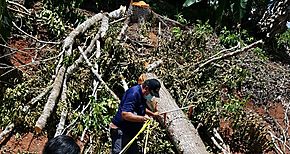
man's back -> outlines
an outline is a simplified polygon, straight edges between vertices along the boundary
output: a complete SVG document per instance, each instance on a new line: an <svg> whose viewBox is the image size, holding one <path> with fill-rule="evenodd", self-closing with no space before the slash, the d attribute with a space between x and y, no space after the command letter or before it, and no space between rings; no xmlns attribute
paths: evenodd
<svg viewBox="0 0 290 154"><path fill-rule="evenodd" d="M141 85L137 85L128 89L125 93L122 98L121 103L119 107L117 112L112 121L115 125L123 130L135 133L142 127L143 123L130 122L123 119L122 118L122 112L131 112L134 114L144 116L145 114L146 105L146 101L142 96Z"/></svg>

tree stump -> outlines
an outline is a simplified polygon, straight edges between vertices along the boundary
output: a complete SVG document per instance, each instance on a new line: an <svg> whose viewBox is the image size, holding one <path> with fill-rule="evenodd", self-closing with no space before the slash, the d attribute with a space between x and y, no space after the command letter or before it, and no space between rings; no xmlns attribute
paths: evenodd
<svg viewBox="0 0 290 154"><path fill-rule="evenodd" d="M138 1L140 2L135 2L131 3L132 8L131 8L132 10L131 14L132 12L130 19L132 20L129 22L134 23L144 23L146 20L149 14L150 16L151 12L149 5L147 4L143 1Z"/></svg>

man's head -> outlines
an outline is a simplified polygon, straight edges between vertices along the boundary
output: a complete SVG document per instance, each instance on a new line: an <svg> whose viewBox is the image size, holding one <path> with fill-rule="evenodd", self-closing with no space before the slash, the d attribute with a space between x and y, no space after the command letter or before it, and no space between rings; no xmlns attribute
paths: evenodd
<svg viewBox="0 0 290 154"><path fill-rule="evenodd" d="M45 146L43 152L43 154L80 154L80 148L75 142L73 138L65 135L60 135L48 141Z"/></svg>
<svg viewBox="0 0 290 154"><path fill-rule="evenodd" d="M147 79L149 80L145 80L142 85L143 90L143 94L144 96L147 100L151 100L153 96L158 97L159 97L159 91L161 87L161 86L160 82L156 79Z"/></svg>

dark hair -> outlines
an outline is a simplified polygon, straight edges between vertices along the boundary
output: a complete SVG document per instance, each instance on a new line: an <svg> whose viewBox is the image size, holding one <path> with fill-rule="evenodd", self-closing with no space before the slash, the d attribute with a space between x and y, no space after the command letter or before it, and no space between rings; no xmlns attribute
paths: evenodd
<svg viewBox="0 0 290 154"><path fill-rule="evenodd" d="M48 141L45 146L43 152L43 154L80 154L80 148L76 143L72 137L64 135L60 135Z"/></svg>

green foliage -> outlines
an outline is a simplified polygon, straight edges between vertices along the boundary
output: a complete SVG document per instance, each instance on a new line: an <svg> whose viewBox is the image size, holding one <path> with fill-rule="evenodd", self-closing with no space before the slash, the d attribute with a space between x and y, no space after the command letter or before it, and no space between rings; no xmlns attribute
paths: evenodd
<svg viewBox="0 0 290 154"><path fill-rule="evenodd" d="M253 48L255 49L253 50L257 57L258 57L263 60L268 60L269 59L267 55L266 56L266 52L262 49L258 47L255 47L257 48Z"/></svg>
<svg viewBox="0 0 290 154"><path fill-rule="evenodd" d="M106 98L104 97L98 100L98 102L95 101L95 98L92 97L90 98L92 107L93 110L91 119L86 121L85 125L89 125L87 124L92 123L91 125L96 131L101 129L105 126L108 126L111 121L111 117L115 114L115 110L117 109L118 103L111 98Z"/></svg>
<svg viewBox="0 0 290 154"><path fill-rule="evenodd" d="M175 39L179 39L181 37L182 33L182 31L180 27L173 27L172 30L173 35L177 38Z"/></svg>
<svg viewBox="0 0 290 154"><path fill-rule="evenodd" d="M44 6L41 11L36 14L38 23L42 26L45 27L50 34L49 39L54 39L59 38L64 35L65 31L67 27L72 28L83 22L87 17L81 15L77 9L81 4L84 0L75 0L69 1L63 0L57 1L59 0L43 0Z"/></svg>
<svg viewBox="0 0 290 154"><path fill-rule="evenodd" d="M42 20L42 24L48 29L50 33L57 37L59 37L64 34L65 30L65 28L63 20L60 15L56 12L55 12L51 10L45 9L40 12L40 13L37 17L41 19Z"/></svg>
<svg viewBox="0 0 290 154"><path fill-rule="evenodd" d="M220 31L219 38L220 40L223 45L228 48L231 47L236 46L238 43L239 42L242 44L247 43L245 44L252 43L254 40L254 38L248 34L246 30L238 31L232 31L230 30L226 27L225 27Z"/></svg>
<svg viewBox="0 0 290 154"><path fill-rule="evenodd" d="M20 84L16 85L16 87L12 88L7 88L1 101L1 106L0 115L1 119L0 122L0 126L3 127L7 126L9 123L13 123L20 124L28 126L33 125L31 122L32 122L28 116L23 112L23 108L33 96L34 92L31 88L32 81L30 80L31 81L24 82Z"/></svg>
<svg viewBox="0 0 290 154"><path fill-rule="evenodd" d="M6 0L0 0L0 43L6 42L7 38L10 34L11 26L11 20L7 10Z"/></svg>
<svg viewBox="0 0 290 154"><path fill-rule="evenodd" d="M64 56L63 60L63 64L67 66L70 66L73 62L73 60L72 56Z"/></svg>
<svg viewBox="0 0 290 154"><path fill-rule="evenodd" d="M74 0L70 1L62 0L45 0L44 2L48 7L48 9L54 10L58 10L58 12L61 12L66 13L66 12L71 10L71 9L79 7L80 5L83 1L84 0Z"/></svg>
<svg viewBox="0 0 290 154"><path fill-rule="evenodd" d="M181 13L178 14L174 16L176 17L178 22L182 24L187 24L188 22Z"/></svg>
<svg viewBox="0 0 290 154"><path fill-rule="evenodd" d="M78 124L73 128L72 133L74 135L81 136L82 134L85 130L86 129L91 136L91 137L95 137L99 139L94 143L96 147L97 153L101 153L107 150L108 150L108 143L107 133L110 133L106 130L108 126L111 121L112 116L114 115L118 105L118 103L111 98L110 99L107 95L102 97L97 100L92 96L91 95L89 102L89 109L83 114L79 112L75 112L72 116L71 120L73 120L79 117L80 118Z"/></svg>
<svg viewBox="0 0 290 154"><path fill-rule="evenodd" d="M244 61L247 53L243 56L239 55L228 59L214 62L199 70L198 72L192 73L199 66L196 64L201 64L224 48L225 41L217 38L218 36L214 35L212 27L207 23L200 22L194 26L193 31L183 31L179 39L175 38L171 42L167 42L163 50L155 51L163 56L165 66L157 71L157 76L162 76L162 80L180 107L192 104L196 105L192 121L196 125L202 123L203 127L199 129L201 136L205 141L207 145L211 146L211 140L206 138L213 136L212 132L213 128L221 128L221 122L225 119L229 120L230 126L235 136L230 136L222 131L219 133L223 134L222 138L231 138L226 143L232 147L231 151L239 151L253 153L262 153L264 149L269 148L269 141L267 138L266 128L263 127L262 120L250 121L246 118L247 113L244 106L250 101L251 93L242 91L243 87L247 87L246 82L253 75L249 68L245 68L246 65L253 66ZM225 28L222 38L226 39L229 47L236 46L239 41L242 46L246 43L251 43L254 39L248 35L246 31L232 32ZM245 138L243 134L252 139L251 142L244 142ZM264 148L256 148L252 147L252 143L259 145ZM250 124L249 130L244 122ZM213 147L213 153L219 153ZM258 117L253 116L253 119L258 119Z"/></svg>
<svg viewBox="0 0 290 154"><path fill-rule="evenodd" d="M267 7L269 0L264 1L258 0L259 1L241 0L206 0L202 1L196 0L187 0L183 5L184 14L187 14L187 18L188 17L196 19L200 19L204 21L209 20L210 24L216 28L220 29L225 26L229 27L232 31L241 25L250 29L253 29L253 27L259 20Z"/></svg>
<svg viewBox="0 0 290 154"><path fill-rule="evenodd" d="M199 44L205 44L208 39L208 38L213 32L213 30L211 26L209 25L208 21L204 23L203 24L200 20L196 21L199 22L195 25L194 30L195 31L194 34L196 38L197 39L200 41L197 41L201 43Z"/></svg>
<svg viewBox="0 0 290 154"><path fill-rule="evenodd" d="M231 47L237 45L238 41L239 43L240 38L238 34L237 33L233 33L225 27L224 27L220 33L221 33L219 38L222 44L227 47Z"/></svg>
<svg viewBox="0 0 290 154"><path fill-rule="evenodd" d="M93 130L97 132L101 130L103 127L104 126L108 125L110 120L108 113L107 105L106 102L96 102L94 97L92 97L91 96L89 104L90 103L92 113L89 113L81 115L80 113L76 113L73 115L74 119L80 116L81 122L73 131L80 136L83 131L84 131L85 127L87 127L91 130Z"/></svg>
<svg viewBox="0 0 290 154"><path fill-rule="evenodd" d="M167 138L165 129L162 129L158 122L157 121L153 121L150 126L150 130L149 134L148 143L146 151L147 153L151 153L162 154L162 153L171 154L178 153L173 145ZM143 136L142 134L139 140L140 140L139 146L144 148L146 133L146 131L145 130Z"/></svg>
<svg viewBox="0 0 290 154"><path fill-rule="evenodd" d="M232 16L233 19L237 20L238 23L244 16L246 12L246 9L248 0L209 0L208 5L214 10L216 14L215 15L221 19L219 19L220 21L223 17L224 16ZM186 2L182 5L185 7L191 6L193 4L200 2L200 0L186 0Z"/></svg>
<svg viewBox="0 0 290 154"><path fill-rule="evenodd" d="M225 103L222 108L226 110L226 111L230 113L234 113L241 112L243 110L245 103L245 101L241 101L237 99L233 98L231 98L229 103Z"/></svg>
<svg viewBox="0 0 290 154"><path fill-rule="evenodd" d="M290 29L287 30L287 31L279 35L276 39L277 39L278 47L286 47L287 49L287 46L289 50L290 46Z"/></svg>
<svg viewBox="0 0 290 154"><path fill-rule="evenodd" d="M224 85L231 89L236 88L242 87L241 86L242 82L246 79L246 77L251 75L248 70L242 68L238 66L232 66L232 67L228 69L226 74L223 74L223 78L222 80Z"/></svg>

